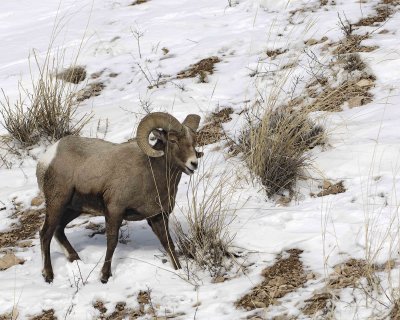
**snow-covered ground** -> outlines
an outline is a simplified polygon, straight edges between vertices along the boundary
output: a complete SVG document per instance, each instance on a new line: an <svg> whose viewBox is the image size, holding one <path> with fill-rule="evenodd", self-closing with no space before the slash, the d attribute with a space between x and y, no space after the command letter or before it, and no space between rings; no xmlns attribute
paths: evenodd
<svg viewBox="0 0 400 320"><path fill-rule="evenodd" d="M183 280L184 272L176 272L162 262L161 246L145 222L129 223L126 228L130 241L117 247L113 261L113 275L106 285L101 284L98 277L106 246L104 234L88 238L89 231L81 225L67 230L67 235L82 259L78 266L68 262L55 240L51 249L55 280L50 286L42 280L39 240L35 238L33 247L16 250L16 254L27 262L0 272L0 314L10 312L15 306L21 319L48 309L55 309L58 319L93 319L99 312L92 307L94 301L103 300L111 311L116 302L126 301L128 306L135 306L137 292L151 288L153 302L163 316L165 310L181 314L180 319L238 319L254 313L235 308L234 302L262 280L261 270L274 262L277 254L292 247L304 250L301 258L306 269L319 275L302 288L282 298L282 303L260 311L265 320L284 313L303 319L300 309L315 290L324 287L324 277L336 264L352 258L365 259L368 252L377 253L376 262L398 259L400 221L398 215L400 184L400 75L400 40L397 30L400 23L400 14L395 12L383 27L388 33L374 32L362 45L379 46L377 50L360 54L376 78L372 101L366 105L327 115L325 121L329 136L329 147L313 151L313 178L344 182L346 193L315 198L308 195L316 190L316 182L302 181L299 187L301 194L286 207L267 199L264 192L244 178L234 196L238 203L237 217L229 228L236 234L234 243L247 253L245 261L247 272L222 283L213 283L207 274L200 273L196 286ZM331 43L344 38L338 23L338 13L343 14L352 22L369 15L379 1L330 1L322 7L319 0L234 0L231 7L228 1L153 0L133 6L129 0L34 1L23 0L0 2L0 86L13 101L17 96L17 83L30 84L29 54L35 49L40 59L45 56L56 24L56 38L51 50L56 51L59 46L66 49L65 66L75 57L82 42L77 64L85 66L89 74L105 70L96 81L102 81L106 86L99 96L83 101L78 109L82 114L92 112L94 117L81 133L86 136L103 136L108 118L106 140L122 143L133 136L138 121L144 113L142 104L150 102L152 111L168 111L182 121L188 113L198 113L203 117L221 107L233 107L232 121L223 126L231 136L239 133L244 118L238 114L262 95L268 97L283 74L280 68L293 61L299 62L281 89L288 93L299 76L305 84L311 77L307 70L306 40L327 37ZM35 175L35 159L27 157L10 168L0 167L0 204L8 209L0 211L0 232L11 226L12 200L15 196L27 207L38 192ZM364 319L384 314L389 309L377 301L366 301L366 297L349 289L343 289L334 314L337 319ZM239 158L229 158L213 144L204 149L216 178L226 169L231 170L233 180L247 173ZM196 78L174 79L176 74L202 59L217 55L221 59L207 83L200 83ZM394 268L390 280L385 272L380 275L383 289L398 288L399 271ZM183 176L176 203L185 207L189 177ZM290 50L273 61L265 51L279 48ZM169 81L151 89L147 78L156 79L159 73ZM75 277L81 273L85 279L90 274L86 285L75 288ZM42 145L30 151L35 156L44 150ZM377 27L360 27L357 32L373 31ZM312 49L322 58L321 44ZM78 225L89 218L81 217L73 222ZM379 300L390 305L383 292ZM280 97L283 103L289 97L284 93ZM104 218L96 217L90 221L102 222ZM304 89L304 85L298 85L297 91ZM0 134L7 134L1 126ZM252 76L256 69L259 76Z"/></svg>

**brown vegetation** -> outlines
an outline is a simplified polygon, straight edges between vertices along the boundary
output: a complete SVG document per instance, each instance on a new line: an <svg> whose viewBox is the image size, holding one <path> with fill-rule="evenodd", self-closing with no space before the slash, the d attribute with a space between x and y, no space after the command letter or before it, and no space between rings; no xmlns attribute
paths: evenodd
<svg viewBox="0 0 400 320"><path fill-rule="evenodd" d="M201 128L199 130L197 134L197 141L199 146L202 146L215 143L221 140L224 136L223 128L222 127L222 123L230 122L231 118L230 116L233 112L233 109L229 107L228 108L224 108L219 111L211 113L211 114L206 120L206 124Z"/></svg>
<svg viewBox="0 0 400 320"><path fill-rule="evenodd" d="M182 71L177 74L177 79L190 78L197 77L195 76L203 77L208 74L213 74L215 64L221 62L220 58L216 57L217 56L213 56L208 58L203 59L187 68L187 69Z"/></svg>
<svg viewBox="0 0 400 320"><path fill-rule="evenodd" d="M84 80L85 80L87 74L85 68L81 66L74 66L69 68L68 68L57 74L57 78L67 82L77 84Z"/></svg>
<svg viewBox="0 0 400 320"><path fill-rule="evenodd" d="M85 87L85 88L79 91L76 95L76 100L79 102L83 101L92 97L99 96L105 87L104 83L100 82L94 82L89 84Z"/></svg>
<svg viewBox="0 0 400 320"><path fill-rule="evenodd" d="M289 293L294 291L302 286L306 283L307 279L300 257L302 251L298 249L291 249L287 251L290 257L284 258L281 255L274 265L265 269L262 274L265 278L262 283L253 288L250 293L247 294L238 301L236 302L236 306L250 310L258 308L265 308L272 304L276 303L278 299Z"/></svg>

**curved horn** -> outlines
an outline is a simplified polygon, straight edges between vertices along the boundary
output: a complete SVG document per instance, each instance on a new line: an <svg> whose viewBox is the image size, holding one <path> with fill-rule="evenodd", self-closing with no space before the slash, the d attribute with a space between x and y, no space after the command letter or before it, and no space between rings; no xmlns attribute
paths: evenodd
<svg viewBox="0 0 400 320"><path fill-rule="evenodd" d="M136 136L138 145L142 151L150 157L160 157L164 155L164 152L160 150L154 150L147 140L152 130L157 128L161 128L167 131L167 132L173 130L179 132L183 129L182 124L175 118L171 115L167 113L159 112L155 112L147 115L142 119L138 126Z"/></svg>
<svg viewBox="0 0 400 320"><path fill-rule="evenodd" d="M199 115L193 114L189 114L185 119L182 124L188 127L194 131L197 131L201 117Z"/></svg>

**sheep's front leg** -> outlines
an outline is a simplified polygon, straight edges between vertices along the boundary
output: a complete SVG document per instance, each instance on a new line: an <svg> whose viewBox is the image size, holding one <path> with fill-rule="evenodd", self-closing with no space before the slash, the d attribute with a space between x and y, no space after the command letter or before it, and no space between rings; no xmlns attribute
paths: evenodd
<svg viewBox="0 0 400 320"><path fill-rule="evenodd" d="M181 267L178 257L176 253L174 244L172 239L170 235L168 223L169 223L169 215L160 213L162 214L147 219L148 223L160 241L170 258L172 262L174 269L180 269Z"/></svg>
<svg viewBox="0 0 400 320"><path fill-rule="evenodd" d="M108 211L105 216L106 222L106 227L107 247L105 259L102 269L101 273L101 279L100 279L102 283L107 283L110 276L112 275L111 270L111 263L113 254L117 245L118 241L119 230L122 222L122 215L116 213L112 211Z"/></svg>

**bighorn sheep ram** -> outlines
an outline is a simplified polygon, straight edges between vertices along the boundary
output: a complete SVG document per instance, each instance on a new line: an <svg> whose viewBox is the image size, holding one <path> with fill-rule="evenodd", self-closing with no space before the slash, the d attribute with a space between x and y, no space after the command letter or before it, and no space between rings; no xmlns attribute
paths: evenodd
<svg viewBox="0 0 400 320"><path fill-rule="evenodd" d="M85 208L91 208L102 212L105 216L106 226L107 250L101 273L101 282L106 283L111 275L111 260L118 241L119 228L123 220L134 221L146 219L168 254L175 269L179 269L180 265L168 227L168 218L174 207L177 189L182 173L192 174L198 165L198 159L203 153L195 151L196 133L200 119L198 115L191 114L181 123L170 114L159 112L146 115L138 126L136 139L122 144L117 144L98 139L73 136L64 137L48 149L38 162L36 173L39 187L44 194L46 205L46 214L44 223L40 233L41 247L43 259L43 276L46 282L52 282L54 277L50 255L50 244L53 234L65 251L70 262L80 258L66 237L64 230L67 224L80 215ZM149 142L149 136L152 131L157 140L153 147Z"/></svg>

